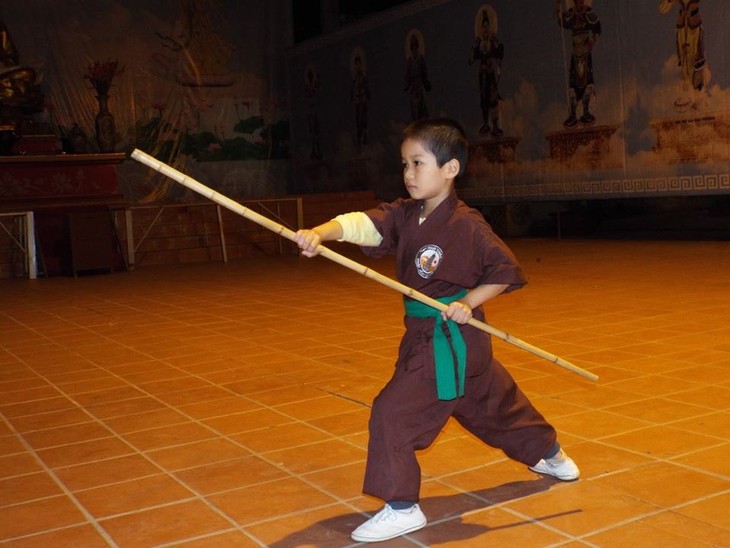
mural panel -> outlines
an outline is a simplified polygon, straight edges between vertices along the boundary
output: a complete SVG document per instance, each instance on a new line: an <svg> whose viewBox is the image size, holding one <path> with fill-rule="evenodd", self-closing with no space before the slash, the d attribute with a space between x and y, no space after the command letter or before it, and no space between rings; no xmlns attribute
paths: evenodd
<svg viewBox="0 0 730 548"><path fill-rule="evenodd" d="M401 193L399 147L401 131L410 120L426 115L455 117L464 125L471 142L471 166L460 193L473 202L580 199L727 193L730 156L730 108L727 102L730 66L726 62L730 5L725 0L557 0L553 3L537 0L439 0L409 3L332 34L297 46L290 53L287 64L292 82L311 64L317 66L321 85L319 121L319 158L312 159L305 143L304 95L291 88L294 171L298 188L304 191L357 187L372 188L385 198ZM369 89L367 143L362 140L347 108L349 104L350 53L356 49L366 56Z"/></svg>
<svg viewBox="0 0 730 548"><path fill-rule="evenodd" d="M288 173L276 162L289 160L289 135L283 59L272 57L271 51L283 51L290 29L284 1L262 3L254 0L106 0L59 2L52 0L3 0L1 10L4 53L1 62L0 123L9 142L14 134L20 136L20 142L8 143L16 153L40 152L26 149L33 138L48 134L48 153L125 152L137 147L216 186L223 183L210 179L221 172L219 164L229 165L225 179L228 193L244 197L286 193ZM121 169L130 199L142 202L176 199L182 191L160 177L126 165Z"/></svg>

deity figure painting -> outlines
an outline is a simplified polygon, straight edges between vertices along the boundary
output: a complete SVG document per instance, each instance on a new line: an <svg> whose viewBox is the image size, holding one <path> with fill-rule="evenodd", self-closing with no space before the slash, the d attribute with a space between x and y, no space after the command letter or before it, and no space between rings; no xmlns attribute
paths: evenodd
<svg viewBox="0 0 730 548"><path fill-rule="evenodd" d="M407 33L406 40L406 68L404 90L408 95L410 101L411 119L416 120L429 117L429 113L426 101L425 93L431 90L431 84L428 78L427 67L425 59L425 45L422 34L416 28Z"/></svg>
<svg viewBox="0 0 730 548"><path fill-rule="evenodd" d="M469 65L477 63L478 67L479 97L482 116L482 124L479 130L480 135L491 133L495 137L500 137L503 133L501 126L501 97L499 93L499 85L504 55L504 47L497 36L497 16L492 6L485 3L478 11L475 21L475 39L470 50Z"/></svg>
<svg viewBox="0 0 730 548"><path fill-rule="evenodd" d="M350 67L352 77L350 93L350 99L354 106L356 136L358 145L362 145L367 144L368 116L368 105L371 95L370 89L367 76L367 64L364 50L359 47L352 50Z"/></svg>
<svg viewBox="0 0 730 548"><path fill-rule="evenodd" d="M569 115L562 125L567 128L575 127L579 122L583 125L589 126L595 123L595 117L590 111L590 103L594 93L594 81L592 52L601 33L601 24L598 16L592 9L592 0L566 0L566 7L564 11L561 0L557 0L555 14L561 28L570 31L572 48L570 57L569 80L568 92L569 96ZM577 104L582 103L582 116L578 120L577 113Z"/></svg>
<svg viewBox="0 0 730 548"><path fill-rule="evenodd" d="M661 0L659 7L660 13L668 13L676 3L678 9L675 26L675 34L677 63L682 84L682 96L675 101L675 106L679 111L691 106L697 107L697 99L692 97L703 91L709 81L709 71L705 57L704 27L700 13L700 6L701 0Z"/></svg>
<svg viewBox="0 0 730 548"><path fill-rule="evenodd" d="M320 128L318 108L318 99L320 88L320 78L316 70L311 63L305 68L305 81L304 94L306 101L306 124L307 130L310 140L310 160L322 160L322 155L320 145Z"/></svg>

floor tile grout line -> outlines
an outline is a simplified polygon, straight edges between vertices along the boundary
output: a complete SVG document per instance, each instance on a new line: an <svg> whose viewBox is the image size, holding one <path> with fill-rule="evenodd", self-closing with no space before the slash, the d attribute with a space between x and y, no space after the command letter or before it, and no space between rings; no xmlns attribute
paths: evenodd
<svg viewBox="0 0 730 548"><path fill-rule="evenodd" d="M248 538L259 546L265 548L266 544L263 543L255 537L249 534L247 531L236 528L231 528L224 530L219 530L212 532L193 536L169 542L160 543L155 545L155 548L171 548L177 546L185 545L195 541L204 541L208 539L212 539L223 534L237 531L243 534Z"/></svg>
<svg viewBox="0 0 730 548"><path fill-rule="evenodd" d="M663 507L657 507L656 511L650 512L627 519L610 525L591 532L582 534L578 538L584 539L582 538L589 536L619 528L629 523L633 523L638 522L653 516L668 512L672 512L687 506L694 504L699 501L707 500L727 494L730 494L730 487L728 489L711 495L707 495L690 501L686 501L675 505ZM657 504L649 503L655 506ZM636 498L634 495L632 498Z"/></svg>
<svg viewBox="0 0 730 548"><path fill-rule="evenodd" d="M546 517L536 517L528 515L522 512L517 511L512 508L506 503L500 503L491 507L498 508L505 512L521 519L526 523L537 525L554 533L566 537L568 537L561 542L576 540L576 536L557 527L551 525L543 521ZM527 499L536 494L533 494L523 498ZM515 499L519 501L524 499ZM473 514L477 512L469 512ZM554 516L546 516L550 518Z"/></svg>
<svg viewBox="0 0 730 548"><path fill-rule="evenodd" d="M163 508L169 508L177 506L183 503L194 501L199 501L229 522L231 526L230 529L234 529L259 542L261 542L246 531L244 526L238 523L227 515L221 510L207 500L206 497L191 490L191 496L187 498L162 503L147 507L142 510L135 509L99 518L100 524L118 519L121 517L130 516L138 514L142 511L151 511Z"/></svg>
<svg viewBox="0 0 730 548"><path fill-rule="evenodd" d="M12 424L8 424L8 426L14 434L18 440L25 448L28 453L33 456L37 463L69 499L84 517L104 539L110 546L118 546L107 532L102 528L97 520L78 499L75 495L47 464L43 461L37 453L15 429Z"/></svg>
<svg viewBox="0 0 730 548"><path fill-rule="evenodd" d="M671 464L680 468L684 468L723 480L727 480L728 477L709 470L694 467L675 461L675 459L696 453L709 448L722 447L726 443L721 443L696 450L691 450L681 454L668 457L663 457L655 455L648 455L642 452L628 448L607 443L606 444L605 439L585 439L579 443L594 443L615 449L617 449L640 456L651 459L650 462L632 465L630 469L634 469L659 463ZM627 469L618 469L591 478L587 478L586 481L591 481L625 472Z"/></svg>
<svg viewBox="0 0 730 548"><path fill-rule="evenodd" d="M592 437L591 439L595 441L607 439L620 435L637 432L647 429L661 427L665 427L676 428L691 433L699 433L676 426L678 423L685 422L689 419L698 419L718 414L719 411L707 408L707 413L695 415L691 417L686 417L665 422L651 422L646 420L633 417L633 420L638 420L646 423L645 426L625 430L618 434L614 433L610 434ZM602 408L597 410L599 411L611 414L623 419L627 418L626 415L613 411L609 408ZM573 417L584 413L588 413L596 410L587 410L560 416L556 422L563 418ZM718 442L726 442L727 440L718 436L704 434L700 434L706 437L713 438L717 438ZM566 429L560 429L563 433L578 437L582 435L570 431ZM639 400L630 403L638 403Z"/></svg>
<svg viewBox="0 0 730 548"><path fill-rule="evenodd" d="M29 533L25 533L17 536L0 539L0 544L10 543L15 541L30 540L42 537L51 533L72 530L78 528L79 524L64 525L66 526L53 527L39 531ZM119 546L115 543L108 543L109 546L115 547Z"/></svg>
<svg viewBox="0 0 730 548"><path fill-rule="evenodd" d="M667 508L656 507L656 510L628 518L612 524L608 526L601 527L595 530L580 535L576 538L582 539L619 528L632 523L636 523L648 518L659 515L669 510L665 509Z"/></svg>

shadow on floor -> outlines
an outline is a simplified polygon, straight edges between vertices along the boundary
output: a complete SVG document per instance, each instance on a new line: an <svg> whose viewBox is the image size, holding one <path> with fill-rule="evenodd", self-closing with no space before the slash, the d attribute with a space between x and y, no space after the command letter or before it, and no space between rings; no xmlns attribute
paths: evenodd
<svg viewBox="0 0 730 548"><path fill-rule="evenodd" d="M423 498L419 503L429 519L427 528L448 523L449 527L429 532L429 543L462 541L478 537L490 531L521 526L564 515L580 512L579 509L546 516L538 516L495 527L463 522L463 517L467 514L483 510L501 503L526 497L548 490L554 485L564 483L551 478L542 478L534 480L509 482L492 488L453 495ZM304 529L294 532L279 540L270 544L270 548L291 548L301 546L313 546L318 548L341 547L351 542L350 537L351 531L366 520L372 514L350 513L331 517L314 523Z"/></svg>

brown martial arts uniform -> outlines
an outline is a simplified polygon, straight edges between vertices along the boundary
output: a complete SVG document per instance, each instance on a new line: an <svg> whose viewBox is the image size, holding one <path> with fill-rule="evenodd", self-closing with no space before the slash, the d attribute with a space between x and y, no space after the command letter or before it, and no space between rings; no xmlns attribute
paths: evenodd
<svg viewBox="0 0 730 548"><path fill-rule="evenodd" d="M556 442L556 431L532 405L503 366L492 356L491 336L469 325L458 326L467 345L465 395L448 400L438 399L437 394L433 343L435 318L405 318L406 331L401 342L394 375L373 402L369 426L370 437L363 492L387 501L419 501L421 474L415 451L427 448L435 439L451 415L485 444L501 449L511 458L528 465L535 465ZM453 192L419 225L421 201L407 199L381 205L365 212L384 239L378 247L362 247L365 253L373 257L397 254L397 280L433 298L451 297L462 290L485 284L508 284L507 292L520 288L526 283L524 274L511 251L493 232L480 214L467 206ZM472 312L475 318L484 322L483 310L480 306Z"/></svg>

